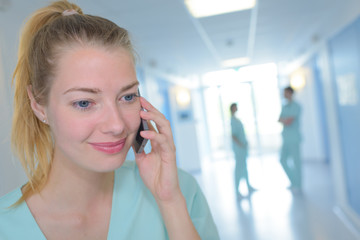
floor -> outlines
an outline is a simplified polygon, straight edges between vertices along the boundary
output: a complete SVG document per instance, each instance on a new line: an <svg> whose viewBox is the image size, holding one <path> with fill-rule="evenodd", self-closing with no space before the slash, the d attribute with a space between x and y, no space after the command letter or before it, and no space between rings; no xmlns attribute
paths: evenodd
<svg viewBox="0 0 360 240"><path fill-rule="evenodd" d="M225 240L304 240L353 240L360 239L359 235L346 226L335 213L334 195L331 186L330 168L327 164L312 162L303 162L304 189L301 193L288 191L289 182L278 161L277 154L248 158L248 169L251 183L257 190L249 196L244 182L240 186L240 191L245 197L237 199L235 195L233 179L234 159L227 157L204 161L201 173L194 173L206 196L221 238Z"/></svg>

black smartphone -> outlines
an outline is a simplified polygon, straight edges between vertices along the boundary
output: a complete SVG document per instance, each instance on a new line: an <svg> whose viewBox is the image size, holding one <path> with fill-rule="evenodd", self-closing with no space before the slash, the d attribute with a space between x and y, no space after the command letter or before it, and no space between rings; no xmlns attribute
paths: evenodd
<svg viewBox="0 0 360 240"><path fill-rule="evenodd" d="M140 125L135 138L134 141L133 145L135 152L139 154L140 153L144 150L144 148L148 141L148 139L143 138L140 134L140 132L145 130L149 130L149 127L147 121L141 118ZM140 93L138 90L138 94L140 97ZM144 110L143 107L142 110Z"/></svg>

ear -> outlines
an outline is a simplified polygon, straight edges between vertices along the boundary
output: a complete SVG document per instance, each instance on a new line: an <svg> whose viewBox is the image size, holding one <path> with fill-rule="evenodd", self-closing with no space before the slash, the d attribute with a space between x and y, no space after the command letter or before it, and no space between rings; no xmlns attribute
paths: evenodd
<svg viewBox="0 0 360 240"><path fill-rule="evenodd" d="M45 108L44 106L37 103L33 95L32 91L32 87L30 84L27 88L28 98L29 96L31 107L34 113L41 122L46 122L47 120Z"/></svg>

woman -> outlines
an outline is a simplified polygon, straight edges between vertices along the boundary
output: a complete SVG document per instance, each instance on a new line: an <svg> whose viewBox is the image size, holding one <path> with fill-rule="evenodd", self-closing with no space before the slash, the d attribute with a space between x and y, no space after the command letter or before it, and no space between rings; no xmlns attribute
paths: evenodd
<svg viewBox="0 0 360 240"><path fill-rule="evenodd" d="M35 12L26 24L20 40L18 63L14 72L15 92L12 137L13 147L27 174L29 182L0 199L0 239L201 239L218 239L218 235L204 196L193 178L176 168L175 148L169 123L162 114L143 98L138 95L138 82L136 77L134 53L126 30L103 18L83 14L79 7L66 1L59 1ZM124 160L133 143L140 123L140 118L154 122L158 130L142 131L140 136L151 141L152 152L136 154L136 164Z"/></svg>

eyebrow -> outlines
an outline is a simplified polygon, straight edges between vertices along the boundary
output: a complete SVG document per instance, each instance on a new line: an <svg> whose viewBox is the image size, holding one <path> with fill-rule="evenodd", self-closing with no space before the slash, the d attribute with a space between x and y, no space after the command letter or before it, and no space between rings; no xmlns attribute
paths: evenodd
<svg viewBox="0 0 360 240"><path fill-rule="evenodd" d="M101 90L97 88L90 88L78 87L74 87L76 88L71 88L65 91L63 94L64 95L70 92L76 92L76 91L92 93L93 94L97 94L101 92ZM120 92L126 91L137 85L139 85L139 82L137 81L133 83L132 83L121 88Z"/></svg>

